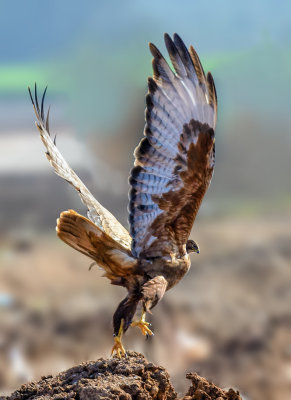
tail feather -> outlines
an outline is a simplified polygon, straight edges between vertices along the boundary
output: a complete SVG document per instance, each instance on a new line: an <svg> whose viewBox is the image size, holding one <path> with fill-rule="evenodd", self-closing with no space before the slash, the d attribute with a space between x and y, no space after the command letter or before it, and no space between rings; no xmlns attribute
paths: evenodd
<svg viewBox="0 0 291 400"><path fill-rule="evenodd" d="M56 229L58 237L70 246L92 259L105 270L105 276L113 282L119 282L119 278L126 276L132 273L137 261L131 254L128 249L126 249L89 220L85 217L72 210L68 210L61 213L59 218L57 220L57 225Z"/></svg>

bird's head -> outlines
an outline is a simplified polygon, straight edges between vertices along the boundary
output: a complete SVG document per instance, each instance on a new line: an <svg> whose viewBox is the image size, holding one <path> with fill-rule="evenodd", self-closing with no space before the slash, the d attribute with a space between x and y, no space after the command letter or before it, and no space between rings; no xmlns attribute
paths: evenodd
<svg viewBox="0 0 291 400"><path fill-rule="evenodd" d="M188 240L186 244L186 249L187 253L195 252L195 253L199 254L200 252L200 250L198 244L193 240Z"/></svg>

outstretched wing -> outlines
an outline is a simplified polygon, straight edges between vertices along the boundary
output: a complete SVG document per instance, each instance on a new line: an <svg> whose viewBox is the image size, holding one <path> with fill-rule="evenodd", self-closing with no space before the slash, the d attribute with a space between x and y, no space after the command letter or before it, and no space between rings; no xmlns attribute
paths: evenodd
<svg viewBox="0 0 291 400"><path fill-rule="evenodd" d="M165 33L165 42L175 73L171 69L157 48L150 43L150 50L153 56L153 78L148 79L148 93L146 99L146 123L144 133L145 137L136 149L134 154L136 159L130 176L129 213L130 231L132 238L132 251L135 256L146 257L158 257L172 253L181 254L188 238L197 212L211 179L214 166L214 131L216 120L217 101L213 79L210 73L205 75L198 56L192 46L188 51L180 37L175 33L173 40Z"/></svg>
<svg viewBox="0 0 291 400"><path fill-rule="evenodd" d="M43 94L40 107L38 101L36 84L35 87L34 99L33 97L30 88L28 88L30 96L34 109L37 120L36 125L39 131L42 140L46 148L46 156L57 174L68 182L78 191L82 201L88 207L88 217L93 222L102 230L120 244L129 249L131 246L131 237L127 231L108 210L103 207L94 197L63 157L56 146L55 141L52 140L49 129L49 108L46 116L44 110L44 101L47 88Z"/></svg>

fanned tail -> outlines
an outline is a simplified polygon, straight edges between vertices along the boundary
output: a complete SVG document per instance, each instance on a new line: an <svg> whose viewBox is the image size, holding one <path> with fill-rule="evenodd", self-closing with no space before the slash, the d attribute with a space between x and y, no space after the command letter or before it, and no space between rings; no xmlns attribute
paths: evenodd
<svg viewBox="0 0 291 400"><path fill-rule="evenodd" d="M70 246L92 259L105 270L105 276L115 284L122 284L122 280L121 278L130 275L136 265L137 261L126 248L118 243L93 223L85 217L72 210L68 210L61 213L57 221L57 225L56 229L58 237Z"/></svg>

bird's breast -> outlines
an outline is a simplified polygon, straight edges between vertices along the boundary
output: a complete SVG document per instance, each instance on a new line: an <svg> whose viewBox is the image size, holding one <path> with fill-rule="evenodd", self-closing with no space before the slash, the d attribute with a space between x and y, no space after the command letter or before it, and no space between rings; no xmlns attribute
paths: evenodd
<svg viewBox="0 0 291 400"><path fill-rule="evenodd" d="M163 257L151 260L142 260L140 266L144 273L146 273L150 278L154 278L156 276L163 276L167 281L168 283L166 291L170 289L178 283L188 271L190 267L190 259L188 254L180 258L177 258L172 255L169 257Z"/></svg>

